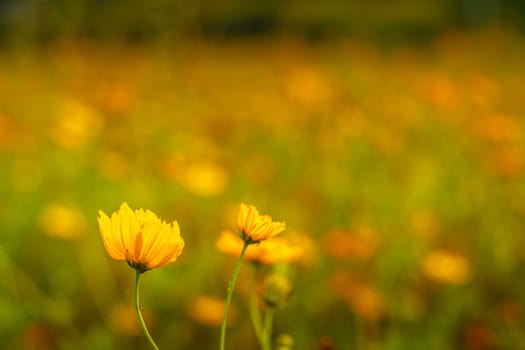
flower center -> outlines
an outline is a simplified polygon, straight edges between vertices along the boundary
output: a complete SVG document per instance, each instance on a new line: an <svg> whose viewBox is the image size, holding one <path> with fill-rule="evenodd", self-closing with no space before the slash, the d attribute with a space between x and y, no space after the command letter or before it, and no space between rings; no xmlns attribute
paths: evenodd
<svg viewBox="0 0 525 350"><path fill-rule="evenodd" d="M151 268L148 267L146 263L137 262L130 260L126 260L127 264L134 269L140 271L138 272L143 273L151 269Z"/></svg>

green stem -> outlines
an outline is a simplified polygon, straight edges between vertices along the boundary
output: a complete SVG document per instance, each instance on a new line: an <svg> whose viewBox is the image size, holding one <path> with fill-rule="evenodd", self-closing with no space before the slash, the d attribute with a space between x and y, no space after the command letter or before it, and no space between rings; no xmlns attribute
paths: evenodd
<svg viewBox="0 0 525 350"><path fill-rule="evenodd" d="M221 329L220 350L225 350L225 343L226 327L228 315L228 311L230 306L231 301L235 284L238 276L244 255L249 243L245 241L238 260L228 287L228 292L226 300L224 314Z"/></svg>
<svg viewBox="0 0 525 350"><path fill-rule="evenodd" d="M252 279L251 293L249 307L249 311L252 323L254 327L255 333L260 344L263 348L263 338L262 319L260 311L258 304L256 288L256 281L258 269L258 265L253 264L253 268Z"/></svg>
<svg viewBox="0 0 525 350"><path fill-rule="evenodd" d="M264 326L263 332L264 336L264 347L263 345L264 350L271 350L272 348L271 343L272 345L272 334L273 322L275 311L275 307L269 306L268 305L266 312L265 311Z"/></svg>
<svg viewBox="0 0 525 350"><path fill-rule="evenodd" d="M146 337L150 343L154 350L159 350L158 346L156 344L152 338L148 330L143 318L140 310L139 297L139 285L141 274L141 273L137 268L136 273L135 294L135 308L142 328L144 332Z"/></svg>

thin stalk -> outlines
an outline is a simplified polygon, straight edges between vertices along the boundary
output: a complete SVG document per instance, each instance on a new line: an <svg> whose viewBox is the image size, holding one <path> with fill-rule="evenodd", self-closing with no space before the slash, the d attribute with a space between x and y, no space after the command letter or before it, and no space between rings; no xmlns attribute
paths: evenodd
<svg viewBox="0 0 525 350"><path fill-rule="evenodd" d="M258 265L253 265L251 293L249 307L249 311L252 323L254 327L255 333L261 347L263 346L263 335L262 322L262 318L259 307L258 302L256 287L256 282L258 269Z"/></svg>
<svg viewBox="0 0 525 350"><path fill-rule="evenodd" d="M141 274L141 273L137 268L136 273L135 294L135 308L142 328L146 337L150 343L153 349L158 350L159 350L158 346L156 344L150 334L145 323L140 310L139 297L139 285Z"/></svg>
<svg viewBox="0 0 525 350"><path fill-rule="evenodd" d="M225 306L224 314L221 329L220 350L225 350L225 342L226 328L228 313L233 293L234 288L242 262L244 255L249 243L245 241L238 260L231 279L229 283L227 296Z"/></svg>
<svg viewBox="0 0 525 350"><path fill-rule="evenodd" d="M271 306L268 306L265 313L264 324L263 335L264 333L264 344L263 349L266 350L271 350L272 348L272 336L273 322L275 311L275 307Z"/></svg>

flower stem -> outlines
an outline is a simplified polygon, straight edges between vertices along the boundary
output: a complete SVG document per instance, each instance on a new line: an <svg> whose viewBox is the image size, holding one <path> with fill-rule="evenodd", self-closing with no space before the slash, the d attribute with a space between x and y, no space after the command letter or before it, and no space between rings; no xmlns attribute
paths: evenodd
<svg viewBox="0 0 525 350"><path fill-rule="evenodd" d="M236 280L237 279L245 252L250 242L245 241L238 260L231 279L229 283L224 313L221 329L220 350L225 350L225 343L226 327L228 315L228 312L230 305Z"/></svg>
<svg viewBox="0 0 525 350"><path fill-rule="evenodd" d="M275 307L271 306L268 306L265 313L264 323L263 336L263 349L266 350L271 350L272 348L271 343L272 345L272 336L273 322L275 311Z"/></svg>
<svg viewBox="0 0 525 350"><path fill-rule="evenodd" d="M257 298L256 283L257 276L258 270L259 265L253 264L252 280L251 293L249 305L249 311L251 319L255 332L257 338L262 348L263 345L263 337L262 320L261 313L259 307Z"/></svg>
<svg viewBox="0 0 525 350"><path fill-rule="evenodd" d="M141 274L141 273L137 268L136 273L135 294L135 308L142 328L144 332L146 337L150 343L153 349L158 350L160 349L158 347L152 338L148 330L143 318L140 310L139 297L139 285Z"/></svg>

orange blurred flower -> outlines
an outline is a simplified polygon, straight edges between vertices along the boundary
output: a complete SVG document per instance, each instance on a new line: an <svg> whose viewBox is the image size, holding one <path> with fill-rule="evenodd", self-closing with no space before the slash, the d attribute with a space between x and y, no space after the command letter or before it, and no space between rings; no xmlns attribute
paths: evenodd
<svg viewBox="0 0 525 350"><path fill-rule="evenodd" d="M378 320L384 316L385 312L385 304L383 295L372 286L363 283L355 285L349 293L347 297L347 301L352 308L358 315L371 320Z"/></svg>
<svg viewBox="0 0 525 350"><path fill-rule="evenodd" d="M26 349L50 349L56 347L58 343L59 336L56 331L52 327L51 325L42 322L36 323L32 322L24 326L24 327L21 331L20 340L20 346Z"/></svg>
<svg viewBox="0 0 525 350"><path fill-rule="evenodd" d="M355 277L345 270L339 270L330 276L329 281L330 288L335 295L345 300L348 305L355 313L364 318L371 320L378 320L382 318L386 311L385 301L383 295L373 286Z"/></svg>
<svg viewBox="0 0 525 350"><path fill-rule="evenodd" d="M225 304L225 300L214 296L206 295L202 295L195 298L189 305L189 310L190 316L198 322L210 326L217 327L221 325L222 320L224 312ZM229 323L235 318L230 316L228 319ZM234 316L235 312L230 315Z"/></svg>
<svg viewBox="0 0 525 350"><path fill-rule="evenodd" d="M425 240L431 240L437 236L440 229L440 224L438 216L433 211L429 210L423 210L415 212L411 215L410 222L411 228L414 234L418 237Z"/></svg>
<svg viewBox="0 0 525 350"><path fill-rule="evenodd" d="M258 244L248 246L244 256L245 260L258 262L264 264L272 264L285 262L290 263L298 260L303 256L303 251L301 247L291 244L286 240L282 238L275 238L275 239L264 241ZM235 257L239 256L243 246L243 242L241 238L230 231L223 231L217 240L216 243L217 248L222 252Z"/></svg>
<svg viewBox="0 0 525 350"><path fill-rule="evenodd" d="M12 140L16 139L15 126L14 122L12 121L10 117L0 112L0 149L9 149L12 144Z"/></svg>
<svg viewBox="0 0 525 350"><path fill-rule="evenodd" d="M180 234L178 223L175 221L171 224L161 221L152 211L140 209L134 211L124 202L118 210L109 217L99 210L98 222L103 243L109 255L116 260L126 260L131 267L142 272L165 265L176 260L181 253L184 246L184 241Z"/></svg>
<svg viewBox="0 0 525 350"><path fill-rule="evenodd" d="M522 175L525 170L525 151L519 146L507 146L503 147L498 147L494 149L487 155L489 164L499 175L509 177L514 177Z"/></svg>
<svg viewBox="0 0 525 350"><path fill-rule="evenodd" d="M126 304L119 303L114 305L110 308L108 317L109 319L109 325L113 331L119 333L136 335L140 334L141 329L138 321L135 315L135 310L133 306L126 305Z"/></svg>
<svg viewBox="0 0 525 350"><path fill-rule="evenodd" d="M330 77L317 66L306 64L295 64L285 78L285 91L290 99L302 106L315 106L333 102L338 96L337 86L330 78Z"/></svg>
<svg viewBox="0 0 525 350"><path fill-rule="evenodd" d="M473 322L475 323L469 324L462 329L460 333L460 338L461 348L468 350L482 350L493 349L498 348L497 343L497 336L493 330L486 325L478 322Z"/></svg>
<svg viewBox="0 0 525 350"><path fill-rule="evenodd" d="M522 137L519 119L514 116L496 112L495 114L494 112L476 119L473 123L472 127L475 133L485 140L497 143L512 143L520 140Z"/></svg>
<svg viewBox="0 0 525 350"><path fill-rule="evenodd" d="M459 95L457 92L457 88L454 81L448 77L437 73L433 73L424 80L424 95L429 101L431 103L437 107L445 109L449 109L453 108L457 106L459 102L457 96Z"/></svg>
<svg viewBox="0 0 525 350"><path fill-rule="evenodd" d="M274 222L270 216L266 215L260 215L256 208L251 205L244 204L241 204L237 222L238 229L241 236L244 241L250 244L258 243L273 237L285 230L285 222Z"/></svg>
<svg viewBox="0 0 525 350"><path fill-rule="evenodd" d="M379 242L379 240L371 229L367 228L363 228L354 233L342 230L332 230L326 233L323 238L323 244L326 251L332 257L342 260L356 258L364 259L372 257L376 253Z"/></svg>

